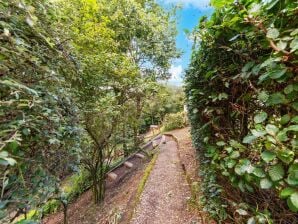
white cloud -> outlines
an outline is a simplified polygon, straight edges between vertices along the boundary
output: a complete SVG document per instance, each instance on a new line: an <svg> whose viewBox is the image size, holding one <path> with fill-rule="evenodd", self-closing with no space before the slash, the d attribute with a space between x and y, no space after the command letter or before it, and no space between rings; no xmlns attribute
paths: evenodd
<svg viewBox="0 0 298 224"><path fill-rule="evenodd" d="M182 81L182 76L183 70L182 65L172 65L170 69L169 70L169 71L171 75L171 80L170 78L169 83L173 83L178 84L182 83L183 79Z"/></svg>
<svg viewBox="0 0 298 224"><path fill-rule="evenodd" d="M210 4L210 0L161 0L163 3L168 4L181 4L186 7L192 7L190 6L201 9L205 9L209 8Z"/></svg>

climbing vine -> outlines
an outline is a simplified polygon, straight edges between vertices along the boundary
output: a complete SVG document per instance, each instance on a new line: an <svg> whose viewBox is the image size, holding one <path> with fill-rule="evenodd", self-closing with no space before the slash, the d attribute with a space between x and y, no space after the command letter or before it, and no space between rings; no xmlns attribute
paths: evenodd
<svg viewBox="0 0 298 224"><path fill-rule="evenodd" d="M216 9L210 19L202 18L193 35L195 40L192 59L186 75L186 89L187 101L192 130L193 140L199 151L202 165L203 189L207 198L203 199L203 203L212 216L220 220L232 219L238 223L246 220L250 223L293 223L297 220L298 204L298 141L297 137L298 129L298 65L297 61L298 39L297 2L285 0L260 1L242 0L235 2L214 0L213 5Z"/></svg>

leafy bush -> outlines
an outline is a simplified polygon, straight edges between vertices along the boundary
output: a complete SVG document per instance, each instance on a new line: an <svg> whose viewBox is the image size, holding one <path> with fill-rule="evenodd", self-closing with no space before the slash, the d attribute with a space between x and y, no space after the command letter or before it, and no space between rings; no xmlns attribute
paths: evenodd
<svg viewBox="0 0 298 224"><path fill-rule="evenodd" d="M168 131L185 127L188 125L187 118L185 112L177 112L179 113L171 114L167 114L164 119L163 126L163 131Z"/></svg>
<svg viewBox="0 0 298 224"><path fill-rule="evenodd" d="M223 220L229 218L238 223L243 223L245 219L250 223L259 222L293 223L297 221L298 201L298 162L297 157L298 141L297 137L298 129L298 98L297 59L298 39L297 2L284 0L280 1L261 1L241 0L234 3L230 1L214 0L213 4L217 8L210 19L203 18L198 28L194 31L195 43L191 64L186 75L186 89L187 101L194 143L199 150L202 167L202 176L206 177L204 182L212 180L212 184L203 184L206 200L204 201L205 207L216 219ZM228 212L224 215L219 215L219 210ZM222 203L217 203L220 198Z"/></svg>

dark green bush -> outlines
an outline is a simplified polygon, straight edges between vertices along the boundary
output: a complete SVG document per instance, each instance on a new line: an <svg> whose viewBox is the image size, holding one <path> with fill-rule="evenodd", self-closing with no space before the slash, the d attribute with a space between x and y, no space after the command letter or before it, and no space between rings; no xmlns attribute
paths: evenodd
<svg viewBox="0 0 298 224"><path fill-rule="evenodd" d="M223 220L230 219L237 223L243 223L247 221L251 223L293 223L297 222L298 200L298 141L297 137L298 129L298 92L297 61L298 37L297 2L285 0L277 1L263 1L241 0L234 3L219 0L212 2L217 8L210 19L203 18L199 26L194 32L196 42L193 50L192 61L186 75L186 94L194 144L199 150L202 167L202 176L208 184L203 184L204 200L205 207L216 219Z"/></svg>

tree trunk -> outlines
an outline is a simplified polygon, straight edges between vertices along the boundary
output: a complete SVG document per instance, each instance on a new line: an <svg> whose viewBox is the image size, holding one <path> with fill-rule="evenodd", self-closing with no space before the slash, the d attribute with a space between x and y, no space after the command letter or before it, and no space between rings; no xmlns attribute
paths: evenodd
<svg viewBox="0 0 298 224"><path fill-rule="evenodd" d="M63 202L62 201L63 207L64 219L63 224L68 224L68 218L67 213L68 207L67 203Z"/></svg>

